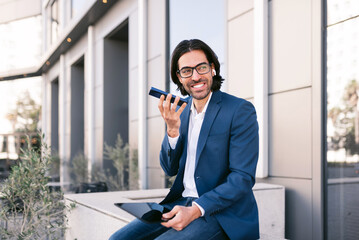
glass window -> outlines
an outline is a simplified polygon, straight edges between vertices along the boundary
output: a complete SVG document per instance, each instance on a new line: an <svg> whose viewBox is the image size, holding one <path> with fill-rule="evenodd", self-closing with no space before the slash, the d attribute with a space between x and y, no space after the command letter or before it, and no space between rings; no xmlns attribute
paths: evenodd
<svg viewBox="0 0 359 240"><path fill-rule="evenodd" d="M328 25L334 24L344 20L347 19L354 17L358 15L359 4L359 0L328 0L328 20L327 18Z"/></svg>
<svg viewBox="0 0 359 240"><path fill-rule="evenodd" d="M71 18L75 17L77 15L83 11L84 11L85 7L92 1L84 0L72 0L71 3Z"/></svg>
<svg viewBox="0 0 359 240"><path fill-rule="evenodd" d="M2 72L16 69L32 67L37 66L41 58L42 38L41 32L42 16L35 16L27 18L2 24L0 24L0 72Z"/></svg>
<svg viewBox="0 0 359 240"><path fill-rule="evenodd" d="M54 0L51 6L51 21L50 19L51 25L51 43L53 43L57 40L58 34L59 20L59 16L58 1Z"/></svg>
<svg viewBox="0 0 359 240"><path fill-rule="evenodd" d="M184 0L180 1L176 0L170 0L169 5L170 31L169 35L170 41L170 55L177 44L183 40L196 38L205 42L214 50L218 57L221 64L221 74L223 77L224 69L225 49L226 23L225 6L224 1L212 0L198 0L194 1L190 0ZM177 86L170 81L170 91L176 94L180 95L180 93L176 92Z"/></svg>
<svg viewBox="0 0 359 240"><path fill-rule="evenodd" d="M350 0L346 1L332 0L328 0L327 53L327 178L327 233L328 239L358 239L359 233L358 223L359 219L359 105L359 54L358 50L359 44L359 9L358 1Z"/></svg>

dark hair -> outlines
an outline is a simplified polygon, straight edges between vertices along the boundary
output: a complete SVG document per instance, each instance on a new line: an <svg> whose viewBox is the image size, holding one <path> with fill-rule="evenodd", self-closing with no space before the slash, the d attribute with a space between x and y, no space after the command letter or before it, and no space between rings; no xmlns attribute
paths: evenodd
<svg viewBox="0 0 359 240"><path fill-rule="evenodd" d="M178 65L178 61L181 56L186 53L195 50L199 50L203 51L210 65L213 63L216 73L213 77L213 83L211 89L213 91L219 90L224 80L220 74L220 66L217 55L214 52L207 44L202 41L198 39L192 39L190 40L184 40L179 43L174 50L172 54L170 70L171 74L172 81L178 86L178 88L183 96L189 95L179 80L177 76Z"/></svg>

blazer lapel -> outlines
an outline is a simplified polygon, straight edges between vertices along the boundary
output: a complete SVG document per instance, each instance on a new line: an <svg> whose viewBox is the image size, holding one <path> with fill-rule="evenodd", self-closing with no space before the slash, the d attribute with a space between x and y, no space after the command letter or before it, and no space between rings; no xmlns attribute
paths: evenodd
<svg viewBox="0 0 359 240"><path fill-rule="evenodd" d="M179 168L179 172L184 170L184 168L186 160L187 153L188 135L188 128L189 122L190 110L192 102L192 98L190 98L188 103L186 107L182 113L181 124L180 134L182 137L184 142L183 153L184 157L181 157L180 165Z"/></svg>
<svg viewBox="0 0 359 240"><path fill-rule="evenodd" d="M219 102L221 102L221 93L220 91L216 91L212 93L212 95L211 100L208 106L203 122L199 136L196 155L196 162L195 169L196 169L198 162L200 156L203 150L212 125L215 119L220 108Z"/></svg>

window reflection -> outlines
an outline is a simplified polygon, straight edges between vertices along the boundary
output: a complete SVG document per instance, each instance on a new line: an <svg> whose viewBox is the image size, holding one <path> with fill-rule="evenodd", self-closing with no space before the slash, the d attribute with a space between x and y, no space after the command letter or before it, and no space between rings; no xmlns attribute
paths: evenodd
<svg viewBox="0 0 359 240"><path fill-rule="evenodd" d="M359 2L355 0L340 1L338 0L328 0L327 53L327 141L327 174L328 178L327 193L327 229L328 239L357 239L359 234L358 222L359 220L359 208L357 207L359 203L359 102L359 54L358 50L359 42Z"/></svg>
<svg viewBox="0 0 359 240"><path fill-rule="evenodd" d="M328 150L327 157L329 169L328 174L328 178L349 177L359 177L359 174L355 175L355 171L351 171L350 168L354 168L359 161L359 106L358 102L359 96L359 56L357 51L359 43L358 31L359 17L352 20L329 27L328 28L328 61L327 65L328 93L328 128L327 132L328 140Z"/></svg>
<svg viewBox="0 0 359 240"><path fill-rule="evenodd" d="M358 13L359 5L359 1L357 0L328 0L328 5L327 3L328 9L328 20L327 18L328 25L334 24L346 19L353 17L354 17L359 14Z"/></svg>
<svg viewBox="0 0 359 240"><path fill-rule="evenodd" d="M58 35L59 19L58 2L57 0L54 0L51 6L51 39L51 43L54 43L57 39Z"/></svg>
<svg viewBox="0 0 359 240"><path fill-rule="evenodd" d="M86 6L90 1L86 0L72 0L71 3L71 18L72 18L80 13L84 10Z"/></svg>

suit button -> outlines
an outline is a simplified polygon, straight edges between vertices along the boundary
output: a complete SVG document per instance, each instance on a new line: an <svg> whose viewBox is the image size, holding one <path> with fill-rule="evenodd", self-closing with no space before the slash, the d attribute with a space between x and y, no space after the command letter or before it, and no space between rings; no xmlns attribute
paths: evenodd
<svg viewBox="0 0 359 240"><path fill-rule="evenodd" d="M196 180L199 180L200 178L200 176L198 176L197 175Z"/></svg>

